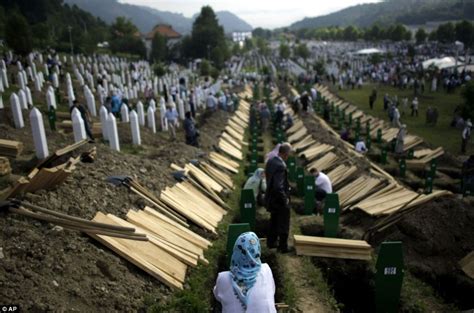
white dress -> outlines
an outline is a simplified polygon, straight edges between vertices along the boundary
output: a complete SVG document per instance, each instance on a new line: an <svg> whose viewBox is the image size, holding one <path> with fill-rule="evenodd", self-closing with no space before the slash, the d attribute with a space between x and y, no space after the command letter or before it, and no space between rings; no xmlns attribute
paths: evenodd
<svg viewBox="0 0 474 313"><path fill-rule="evenodd" d="M229 271L221 272L218 275L214 289L215 298L222 304L222 313L272 313L276 312L274 299L275 291L275 285L271 269L266 263L263 263L255 284L249 291L247 310L245 310L237 296L234 292L232 285L232 279Z"/></svg>

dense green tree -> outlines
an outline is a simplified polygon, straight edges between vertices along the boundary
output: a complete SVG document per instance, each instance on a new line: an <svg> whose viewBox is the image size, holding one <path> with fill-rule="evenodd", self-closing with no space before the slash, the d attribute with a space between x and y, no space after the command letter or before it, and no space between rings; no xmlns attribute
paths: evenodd
<svg viewBox="0 0 474 313"><path fill-rule="evenodd" d="M249 51L255 48L253 47L255 46L253 40L249 38L246 38L244 42L244 47L245 51Z"/></svg>
<svg viewBox="0 0 474 313"><path fill-rule="evenodd" d="M160 34L160 33L156 32L152 40L151 51L150 59L154 61L155 62L160 62L164 61L167 57L168 53L167 41L165 37Z"/></svg>
<svg viewBox="0 0 474 313"><path fill-rule="evenodd" d="M266 56L270 54L270 48L268 47L268 43L264 38L260 37L256 37L255 42L256 40L256 45L259 51L259 53Z"/></svg>
<svg viewBox="0 0 474 313"><path fill-rule="evenodd" d="M22 55L26 55L32 51L32 40L31 31L28 24L26 20L22 15L17 13L12 13L14 14L9 15L6 22L5 31L5 40L8 46L16 53Z"/></svg>
<svg viewBox="0 0 474 313"><path fill-rule="evenodd" d="M203 76L209 76L211 73L212 67L210 63L205 59L203 59L200 64L200 75Z"/></svg>
<svg viewBox="0 0 474 313"><path fill-rule="evenodd" d="M279 49L279 53L281 58L286 59L288 59L289 58L291 53L290 48L287 44L283 43L281 43Z"/></svg>
<svg viewBox="0 0 474 313"><path fill-rule="evenodd" d="M474 81L470 81L470 82L466 84L463 88L462 93L462 97L464 98L464 102L461 107L463 117L466 119L469 118L474 119Z"/></svg>
<svg viewBox="0 0 474 313"><path fill-rule="evenodd" d="M240 49L240 44L238 43L234 43L233 47L232 48L232 53L233 55L237 55L240 54L241 48Z"/></svg>
<svg viewBox="0 0 474 313"><path fill-rule="evenodd" d="M138 31L138 28L134 25L132 21L122 16L120 16L115 19L114 23L112 23L111 28L112 36L115 37L120 37L131 36L135 35Z"/></svg>
<svg viewBox="0 0 474 313"><path fill-rule="evenodd" d="M416 33L415 36L416 42L417 44L421 44L425 42L428 36L428 35L424 29L425 28L419 28Z"/></svg>
<svg viewBox="0 0 474 313"><path fill-rule="evenodd" d="M295 51L295 55L299 56L300 57L305 60L310 56L310 52L306 44L302 43L297 46L296 45Z"/></svg>
<svg viewBox="0 0 474 313"><path fill-rule="evenodd" d="M474 40L474 26L469 22L464 20L464 21L457 23L455 27L456 37L456 39L464 43L464 44L467 48L471 48L473 46Z"/></svg>
<svg viewBox="0 0 474 313"><path fill-rule="evenodd" d="M194 56L200 58L208 58L215 63L216 66L221 67L223 66L224 62L230 55L225 38L223 26L219 25L217 17L210 6L204 6L193 24L191 36Z"/></svg>
<svg viewBox="0 0 474 313"><path fill-rule="evenodd" d="M399 41L408 40L412 37L411 36L410 34L410 38L406 38L408 37L407 33L410 32L403 25L399 24L398 24L390 27L388 31L389 33L389 39L393 41Z"/></svg>
<svg viewBox="0 0 474 313"><path fill-rule="evenodd" d="M351 25L345 28L343 32L343 39L347 41L356 41L358 38L359 34L357 28Z"/></svg>
<svg viewBox="0 0 474 313"><path fill-rule="evenodd" d="M436 32L436 36L437 40L443 43L453 43L455 40L456 35L455 30L454 24L450 22L448 23L442 24L437 28Z"/></svg>
<svg viewBox="0 0 474 313"><path fill-rule="evenodd" d="M141 39L139 35L137 27L128 19L124 17L117 17L113 24L112 24L110 28L112 39L110 43L110 48L112 52L117 53L126 53L138 56L142 58L146 57L146 48L144 43Z"/></svg>

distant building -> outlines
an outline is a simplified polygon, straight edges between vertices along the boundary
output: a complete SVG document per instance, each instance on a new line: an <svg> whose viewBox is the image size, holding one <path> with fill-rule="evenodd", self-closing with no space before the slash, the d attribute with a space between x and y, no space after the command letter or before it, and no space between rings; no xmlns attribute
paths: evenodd
<svg viewBox="0 0 474 313"><path fill-rule="evenodd" d="M232 34L232 38L233 42L244 42L247 38L250 39L252 38L252 32L233 32Z"/></svg>
<svg viewBox="0 0 474 313"><path fill-rule="evenodd" d="M152 44L153 37L154 37L156 33L158 33L167 39L167 43L168 47L170 47L174 45L181 39L182 35L174 30L171 25L161 24L159 24L154 27L152 31L144 35L143 37L145 44L147 52L147 56L149 57L151 52Z"/></svg>

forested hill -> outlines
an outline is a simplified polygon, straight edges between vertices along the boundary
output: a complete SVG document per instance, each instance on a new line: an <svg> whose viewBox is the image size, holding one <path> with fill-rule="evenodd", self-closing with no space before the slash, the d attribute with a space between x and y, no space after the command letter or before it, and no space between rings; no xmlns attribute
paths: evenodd
<svg viewBox="0 0 474 313"><path fill-rule="evenodd" d="M470 0L386 0L378 3L362 4L350 7L324 16L314 17L308 17L301 20L290 25L290 29L312 28L334 26L345 26L352 25L360 27L367 27L379 21L382 24L389 23L401 23L409 25L418 25L430 21L439 21L460 20L465 19L470 20L474 20L474 1Z"/></svg>
<svg viewBox="0 0 474 313"><path fill-rule="evenodd" d="M21 36L16 39L24 41L25 49L28 45L41 48L52 47L69 51L70 45L69 41L71 37L72 41L78 52L93 50L98 42L107 40L110 32L110 28L105 22L89 13L75 6L65 5L62 0L0 0L0 38L6 39L10 39ZM69 26L71 31L71 36L69 33Z"/></svg>
<svg viewBox="0 0 474 313"><path fill-rule="evenodd" d="M142 33L146 33L152 30L154 26L160 23L170 24L177 31L183 34L188 34L191 30L194 18L186 17L182 14L159 10L149 7L121 3L116 0L65 0L65 2L78 5L81 8L103 19L108 22L113 22L118 16L123 16L131 20L138 28ZM231 12L225 11L218 11L216 14L219 20L219 24L223 26L226 33L230 33L233 31L252 31L252 26Z"/></svg>

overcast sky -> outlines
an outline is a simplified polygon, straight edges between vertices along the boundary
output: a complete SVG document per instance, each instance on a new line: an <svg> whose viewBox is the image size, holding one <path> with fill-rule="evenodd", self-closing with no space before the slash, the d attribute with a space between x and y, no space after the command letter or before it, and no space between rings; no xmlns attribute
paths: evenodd
<svg viewBox="0 0 474 313"><path fill-rule="evenodd" d="M202 6L209 5L216 11L226 10L236 14L254 27L274 28L279 27L286 26L305 17L311 17L323 15L354 5L362 3L379 2L381 0L212 0L208 1L194 0L120 0L118 1L133 4L149 6L160 10L181 13L188 17L190 17L199 11Z"/></svg>

